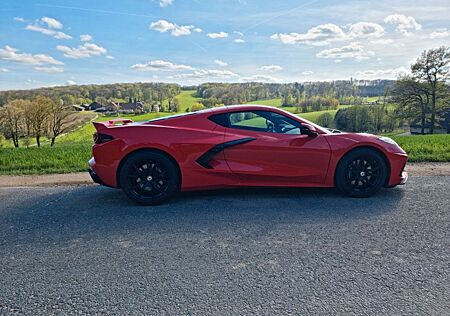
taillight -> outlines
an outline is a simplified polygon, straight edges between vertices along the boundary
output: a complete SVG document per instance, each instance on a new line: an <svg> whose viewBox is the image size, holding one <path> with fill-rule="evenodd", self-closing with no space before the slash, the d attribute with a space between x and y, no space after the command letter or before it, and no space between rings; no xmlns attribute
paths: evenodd
<svg viewBox="0 0 450 316"><path fill-rule="evenodd" d="M105 143L114 139L111 135L104 134L96 132L96 133L93 134L93 139L95 144L100 144Z"/></svg>

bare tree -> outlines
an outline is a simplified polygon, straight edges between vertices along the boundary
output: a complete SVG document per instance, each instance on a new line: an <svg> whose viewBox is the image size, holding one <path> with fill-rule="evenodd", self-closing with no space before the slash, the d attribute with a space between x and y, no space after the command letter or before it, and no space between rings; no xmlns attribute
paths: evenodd
<svg viewBox="0 0 450 316"><path fill-rule="evenodd" d="M49 103L48 114L48 123L49 133L51 141L51 147L55 144L56 137L63 133L65 131L67 124L69 120L69 117L72 113L68 105L64 104L63 99L58 101Z"/></svg>
<svg viewBox="0 0 450 316"><path fill-rule="evenodd" d="M0 125L2 130L5 137L11 139L13 142L15 148L19 147L19 139L22 133L22 110L21 108L23 103L28 102L25 100L15 100L10 102L3 107L0 112Z"/></svg>
<svg viewBox="0 0 450 316"><path fill-rule="evenodd" d="M430 106L431 116L430 121L431 125L430 129L430 133L433 133L436 119L437 106L436 108L437 98L441 97L438 92L448 90L441 87L445 87L445 82L449 79L450 71L449 67L450 61L450 51L449 47L443 47L445 46L435 49L425 50L422 54L411 67L411 70L414 77L421 82L425 83L427 86L428 92L431 98Z"/></svg>
<svg viewBox="0 0 450 316"><path fill-rule="evenodd" d="M36 140L36 143L39 148L40 145L40 139L45 133L48 126L48 122L49 112L52 107L54 107L54 101L48 97L42 96L37 96L32 102L32 106L30 109L30 113L27 114L32 118L31 125L33 134Z"/></svg>

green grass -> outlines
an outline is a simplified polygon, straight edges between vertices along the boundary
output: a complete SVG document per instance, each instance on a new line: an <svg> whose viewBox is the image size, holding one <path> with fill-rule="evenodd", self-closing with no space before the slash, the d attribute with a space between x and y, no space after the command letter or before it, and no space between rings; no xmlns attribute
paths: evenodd
<svg viewBox="0 0 450 316"><path fill-rule="evenodd" d="M432 162L450 162L450 134L438 134L434 135L421 135L399 136L391 137L409 154L409 161L414 162L423 162L427 161Z"/></svg>
<svg viewBox="0 0 450 316"><path fill-rule="evenodd" d="M14 175L33 174L64 173L86 171L88 167L87 163L91 156L91 142L76 142L74 143L57 144L53 147L46 145L40 148L36 147L26 148L4 148L0 149L0 174L10 174Z"/></svg>
<svg viewBox="0 0 450 316"><path fill-rule="evenodd" d="M183 91L176 97L179 101L180 108L180 112L186 112L187 108L191 109L193 105L203 99L201 98L193 97L196 92L196 90L186 90L184 91Z"/></svg>

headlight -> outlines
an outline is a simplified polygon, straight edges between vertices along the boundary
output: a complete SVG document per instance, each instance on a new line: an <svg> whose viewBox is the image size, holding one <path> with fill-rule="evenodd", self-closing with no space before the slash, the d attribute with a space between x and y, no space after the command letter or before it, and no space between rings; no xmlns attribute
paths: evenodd
<svg viewBox="0 0 450 316"><path fill-rule="evenodd" d="M378 137L378 139L386 143L393 145L399 146L394 140L388 137L385 137L381 136L383 137Z"/></svg>

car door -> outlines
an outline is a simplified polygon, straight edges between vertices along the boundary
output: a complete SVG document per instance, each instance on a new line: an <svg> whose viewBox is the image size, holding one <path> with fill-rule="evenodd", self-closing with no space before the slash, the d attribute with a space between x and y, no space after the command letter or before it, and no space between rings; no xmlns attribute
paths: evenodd
<svg viewBox="0 0 450 316"><path fill-rule="evenodd" d="M327 140L320 134L313 136L301 134L301 122L276 112L266 111L241 111L228 113L228 125L225 132L226 138L245 139L243 143L225 148L224 155L231 171L238 175L243 182L249 185L275 185L318 184L323 183L326 175L331 152Z"/></svg>

